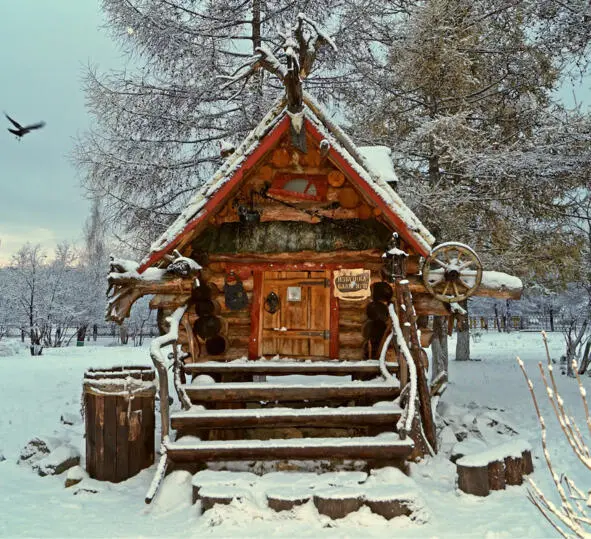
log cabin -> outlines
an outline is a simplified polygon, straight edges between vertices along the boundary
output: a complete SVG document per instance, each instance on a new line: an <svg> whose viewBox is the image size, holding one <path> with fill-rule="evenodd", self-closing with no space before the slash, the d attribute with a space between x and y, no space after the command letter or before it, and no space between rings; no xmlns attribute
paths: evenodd
<svg viewBox="0 0 591 539"><path fill-rule="evenodd" d="M170 462L186 464L216 460L364 459L371 465L415 459L437 450L425 349L430 343L429 315L450 316L462 310L456 304L472 294L519 299L522 283L512 276L483 270L477 255L467 246L450 242L434 248L434 238L393 189L396 177L387 147L358 148L310 95L303 93L298 113L292 113L288 98L279 99L260 123L227 158L208 183L198 189L183 212L155 242L139 265L113 259L109 277L110 297L107 319L120 322L128 316L133 302L143 295L152 294L151 308L157 310L161 334L151 346L151 355L159 375L162 425L161 476ZM173 343L175 388L182 410L169 413L167 361L160 348ZM278 382L280 376L297 374L311 377L308 383ZM337 375L336 382L314 382L313 375ZM191 375L197 383L187 383L186 375ZM387 400L392 406L373 406Z"/></svg>

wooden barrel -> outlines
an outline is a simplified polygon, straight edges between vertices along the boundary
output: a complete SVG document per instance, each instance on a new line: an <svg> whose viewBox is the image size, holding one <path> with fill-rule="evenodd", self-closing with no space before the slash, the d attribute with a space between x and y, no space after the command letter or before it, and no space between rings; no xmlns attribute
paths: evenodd
<svg viewBox="0 0 591 539"><path fill-rule="evenodd" d="M369 320L377 320L384 321L388 320L389 316L388 307L385 303L377 301L373 301L368 304L366 310L366 315Z"/></svg>
<svg viewBox="0 0 591 539"><path fill-rule="evenodd" d="M228 347L227 339L221 335L217 335L210 338L205 341L205 347L208 354L214 356L220 355L224 354Z"/></svg>
<svg viewBox="0 0 591 539"><path fill-rule="evenodd" d="M88 369L84 376L83 389L86 438L86 469L90 477L99 480L118 482L128 479L154 463L154 446L155 424L154 405L156 390L154 369L143 366L120 366L106 369Z"/></svg>
<svg viewBox="0 0 591 539"><path fill-rule="evenodd" d="M195 307L196 312L198 316L215 316L220 314L221 310L220 305L217 301L209 299L210 300L201 300L196 302Z"/></svg>
<svg viewBox="0 0 591 539"><path fill-rule="evenodd" d="M222 322L219 317L211 316L203 316L198 318L195 322L193 327L193 331L200 337L204 340L215 336L219 334L222 328Z"/></svg>
<svg viewBox="0 0 591 539"><path fill-rule="evenodd" d="M372 287L372 299L375 301L381 301L390 302L393 296L393 290L390 284L386 282L381 281L373 284Z"/></svg>

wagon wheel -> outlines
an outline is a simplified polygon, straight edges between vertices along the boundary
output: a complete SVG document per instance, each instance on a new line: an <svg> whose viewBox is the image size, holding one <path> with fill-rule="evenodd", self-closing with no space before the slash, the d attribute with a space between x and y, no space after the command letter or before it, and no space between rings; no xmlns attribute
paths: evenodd
<svg viewBox="0 0 591 539"><path fill-rule="evenodd" d="M427 290L438 300L448 303L459 302L465 300L477 290L481 282L482 276L482 264L477 254L469 247L460 243L449 242L437 246L426 259L423 266L423 281Z"/></svg>

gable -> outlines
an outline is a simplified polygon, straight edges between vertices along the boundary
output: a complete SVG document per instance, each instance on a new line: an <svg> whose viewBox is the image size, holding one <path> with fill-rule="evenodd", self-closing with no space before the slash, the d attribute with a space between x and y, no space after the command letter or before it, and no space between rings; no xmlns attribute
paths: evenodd
<svg viewBox="0 0 591 539"><path fill-rule="evenodd" d="M308 151L305 155L291 146L289 135L290 118L286 113L283 101L279 101L205 186L197 192L192 201L173 224L152 246L150 254L142 261L140 272L160 261L166 253L178 248L182 253L209 226L240 221L238 212L254 204L261 209L261 220L301 221L315 223L325 219L378 219L392 230L396 230L415 253L426 256L434 239L382 177L367 161L340 129L325 120L315 109L318 105L307 102L303 124L308 140ZM317 178L315 186L302 183L294 180ZM335 185L328 185L329 177L336 181ZM304 189L303 194L297 193L298 189Z"/></svg>

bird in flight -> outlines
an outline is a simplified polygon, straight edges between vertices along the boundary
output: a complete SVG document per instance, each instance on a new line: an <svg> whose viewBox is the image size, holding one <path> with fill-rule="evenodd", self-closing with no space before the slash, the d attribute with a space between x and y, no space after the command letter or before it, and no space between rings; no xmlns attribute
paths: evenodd
<svg viewBox="0 0 591 539"><path fill-rule="evenodd" d="M41 122L33 124L27 126L23 126L16 121L7 114L5 113L6 118L14 125L15 129L8 128L8 131L16 135L19 139L26 134L34 130L39 129L45 126L45 122Z"/></svg>

